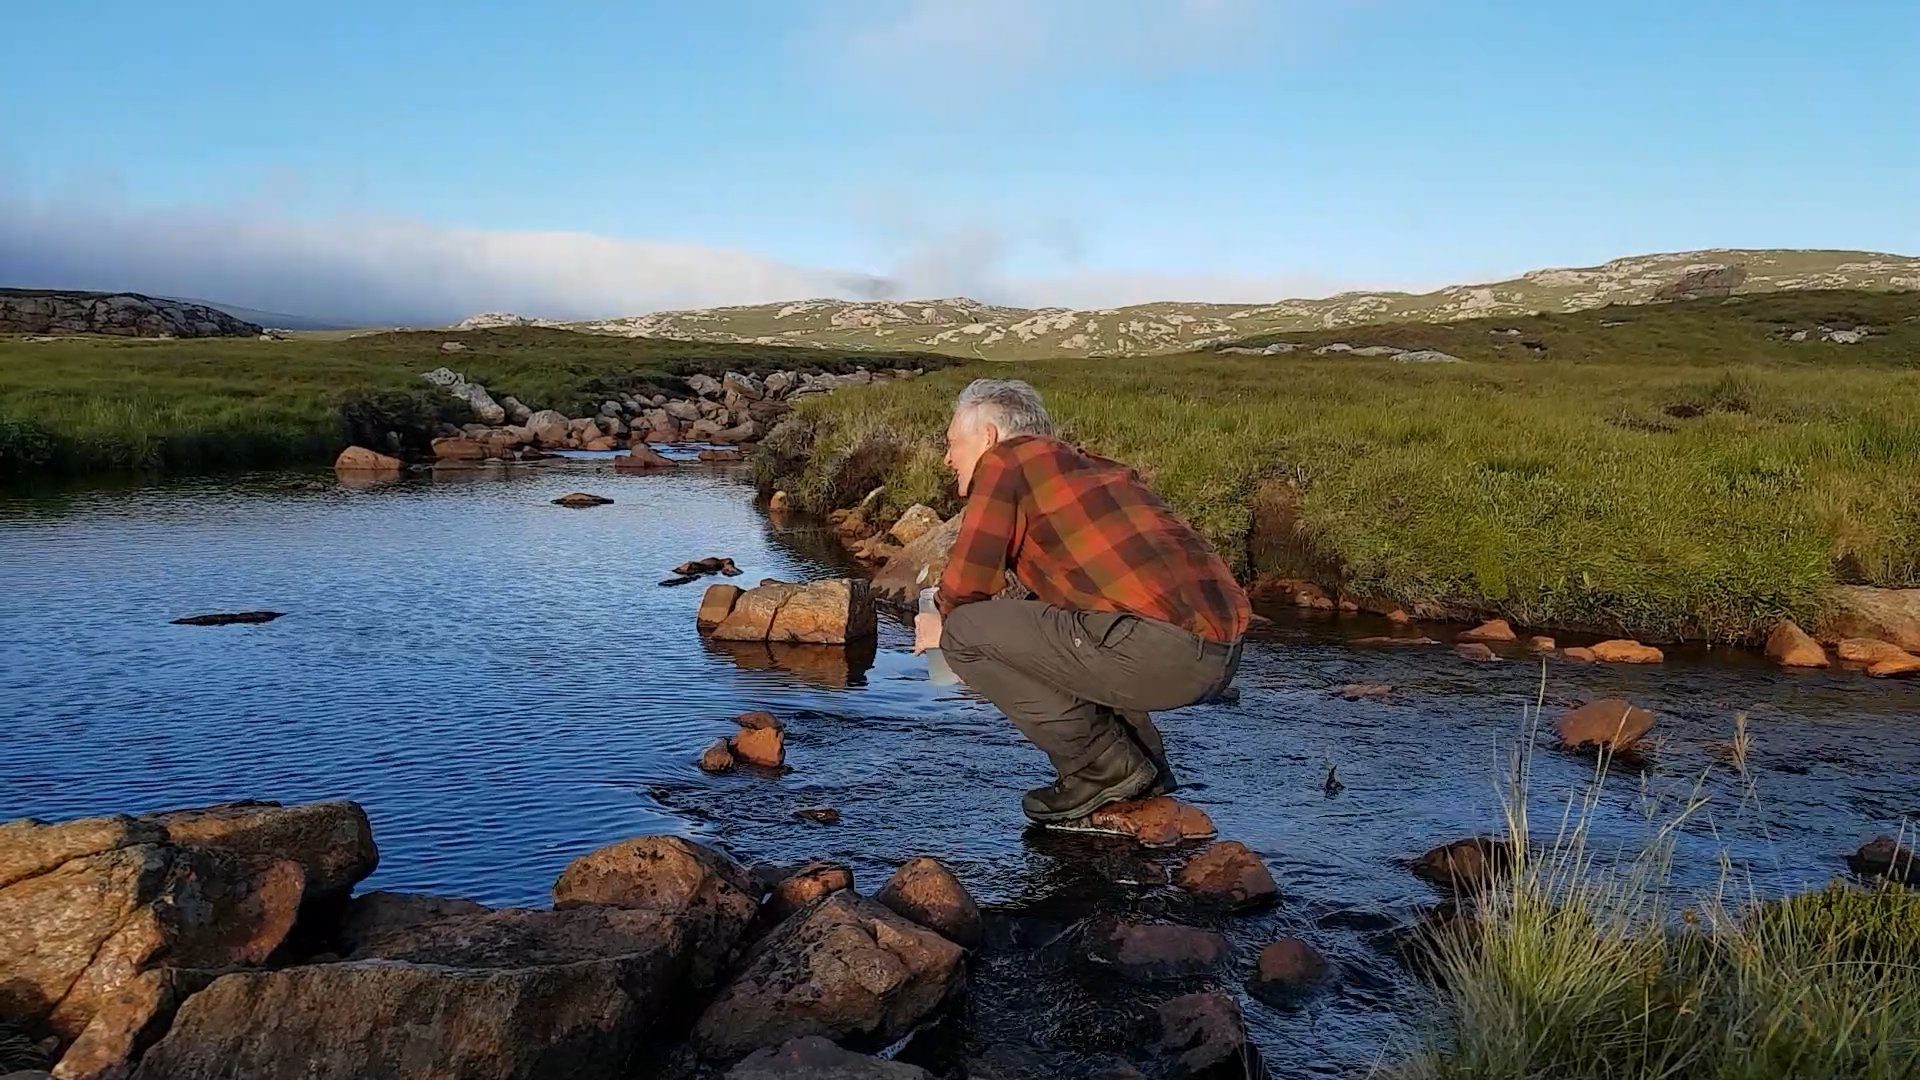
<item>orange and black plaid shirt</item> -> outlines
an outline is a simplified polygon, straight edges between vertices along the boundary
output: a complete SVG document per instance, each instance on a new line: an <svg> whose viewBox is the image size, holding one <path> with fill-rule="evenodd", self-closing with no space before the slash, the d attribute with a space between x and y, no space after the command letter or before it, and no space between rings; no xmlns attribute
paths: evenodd
<svg viewBox="0 0 1920 1080"><path fill-rule="evenodd" d="M1128 613L1172 623L1214 642L1231 643L1243 637L1251 618L1249 601L1227 567L1188 524L1151 492L1131 468L1042 436L1019 436L991 447L977 463L958 539L940 585L939 601L942 611L995 596L1003 589L1007 570L1044 602L1073 610Z"/></svg>

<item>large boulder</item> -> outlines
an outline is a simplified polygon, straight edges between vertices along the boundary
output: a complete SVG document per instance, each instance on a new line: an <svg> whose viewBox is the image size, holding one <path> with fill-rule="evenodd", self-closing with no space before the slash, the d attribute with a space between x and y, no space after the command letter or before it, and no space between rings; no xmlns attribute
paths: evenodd
<svg viewBox="0 0 1920 1080"><path fill-rule="evenodd" d="M916 540L945 524L936 511L923 504L915 504L902 513L887 532L900 545L910 545Z"/></svg>
<svg viewBox="0 0 1920 1080"><path fill-rule="evenodd" d="M543 447L551 448L565 446L571 431L568 417L556 410L546 409L533 412L524 425L529 429L533 441Z"/></svg>
<svg viewBox="0 0 1920 1080"><path fill-rule="evenodd" d="M750 375L728 370L723 376L722 382L723 388L749 400L758 400L766 396L766 388L760 380Z"/></svg>
<svg viewBox="0 0 1920 1080"><path fill-rule="evenodd" d="M62 1056L52 1072L53 1080L125 1080L142 1054L165 1033L182 1001L210 983L215 976L210 972L165 968L146 971L122 984L104 998L94 1016Z"/></svg>
<svg viewBox="0 0 1920 1080"><path fill-rule="evenodd" d="M739 595L725 619L713 630L713 638L723 641L766 641L770 632L779 608L798 590L800 586L776 582L764 583Z"/></svg>
<svg viewBox="0 0 1920 1080"><path fill-rule="evenodd" d="M875 897L876 901L894 912L967 948L979 947L983 934L981 913L963 884L941 862L929 857L917 857L902 865Z"/></svg>
<svg viewBox="0 0 1920 1080"><path fill-rule="evenodd" d="M1268 1075L1257 1047L1250 1041L1239 1006L1231 995L1217 991L1181 995L1164 1003L1154 1012L1158 1029L1153 1048L1165 1061L1164 1075L1181 1080L1264 1080Z"/></svg>
<svg viewBox="0 0 1920 1080"><path fill-rule="evenodd" d="M768 641L822 644L842 644L874 638L877 632L877 621L868 581L858 578L840 578L807 583L781 604L769 628Z"/></svg>
<svg viewBox="0 0 1920 1080"><path fill-rule="evenodd" d="M398 475L405 469L404 463L397 458L358 446L350 446L341 452L335 462L335 469L340 472L355 473L368 473Z"/></svg>
<svg viewBox="0 0 1920 1080"><path fill-rule="evenodd" d="M711 398L720 396L723 392L722 384L710 376L703 374L693 374L686 379L688 387L703 398Z"/></svg>
<svg viewBox="0 0 1920 1080"><path fill-rule="evenodd" d="M352 953L363 944L403 928L457 916L486 914L490 909L476 902L465 899L377 890L352 898L338 934L338 944L343 953Z"/></svg>
<svg viewBox="0 0 1920 1080"><path fill-rule="evenodd" d="M172 843L227 851L253 863L287 859L298 863L305 874L305 895L312 901L344 899L355 885L373 873L378 864L378 852L367 815L360 805L346 800L287 805L270 801L242 801L148 815L141 820L162 826Z"/></svg>
<svg viewBox="0 0 1920 1080"><path fill-rule="evenodd" d="M806 1035L820 1035L842 1043L877 1048L893 1043L946 1003L964 979L961 947L849 891L836 891L782 923L700 1017L693 1031L693 1043L708 1057L729 1060Z"/></svg>
<svg viewBox="0 0 1920 1080"><path fill-rule="evenodd" d="M1863 586L1841 586L1835 589L1832 614L1821 625L1821 639L1834 642L1844 638L1869 638L1888 642L1908 652L1920 652L1920 589L1888 589Z"/></svg>
<svg viewBox="0 0 1920 1080"><path fill-rule="evenodd" d="M674 836L642 836L610 844L574 861L562 872L552 891L556 910L598 906L666 913L683 925L693 946L690 970L695 986L710 986L716 981L732 951L757 913L759 891L746 871L723 852Z"/></svg>
<svg viewBox="0 0 1920 1080"><path fill-rule="evenodd" d="M930 1074L917 1066L862 1055L843 1049L828 1039L816 1035L792 1039L777 1048L767 1048L754 1052L725 1074L725 1080L930 1080Z"/></svg>
<svg viewBox="0 0 1920 1080"><path fill-rule="evenodd" d="M702 632L712 631L724 623L732 612L743 592L738 586L727 584L715 584L709 586L703 595L696 617L697 628Z"/></svg>
<svg viewBox="0 0 1920 1080"><path fill-rule="evenodd" d="M1767 657L1784 667L1811 668L1827 668L1830 662L1822 646L1812 637L1791 620L1783 620L1771 630L1765 644L1765 653Z"/></svg>
<svg viewBox="0 0 1920 1080"><path fill-rule="evenodd" d="M1269 870L1255 853L1238 841L1219 841L1209 845L1185 864L1175 877L1175 884L1192 895L1237 909L1250 908L1270 903L1278 898L1278 890Z"/></svg>

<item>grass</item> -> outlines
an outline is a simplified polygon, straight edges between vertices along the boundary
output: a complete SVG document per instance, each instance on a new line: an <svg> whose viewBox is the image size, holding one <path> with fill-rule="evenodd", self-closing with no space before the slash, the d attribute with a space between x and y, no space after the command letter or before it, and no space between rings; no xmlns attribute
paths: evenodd
<svg viewBox="0 0 1920 1080"><path fill-rule="evenodd" d="M920 380L843 393L807 405L784 438L769 441L759 476L817 511L832 508L884 480L895 509L917 500L954 509L936 450L954 393L974 376L1018 376L1034 382L1072 438L1131 463L1245 573L1319 572L1359 598L1437 612L1497 611L1527 625L1573 627L1667 639L1752 640L1783 615L1816 622L1834 582L1920 586L1920 293L1781 294L1442 325L1387 325L1253 339L1439 348L1468 362L1409 366L1384 359L1198 354L1116 360L972 364ZM1296 547L1315 553L1312 567L1253 562L1256 495L1283 484ZM1858 345L1788 341L1793 329L1870 324L1880 331Z"/></svg>
<svg viewBox="0 0 1920 1080"><path fill-rule="evenodd" d="M1672 885L1671 838L1684 820L1702 811L1697 798L1659 821L1644 848L1606 859L1591 846L1585 828L1598 796L1571 803L1553 838L1529 835L1523 764L1508 804L1508 829L1518 851L1512 876L1490 886L1448 930L1434 935L1433 974L1444 1020L1429 1033L1423 1052L1391 1072L1402 1080L1508 1080L1512 1078L1710 1080L1861 1078L1876 1080L1920 1076L1920 892L1888 884L1866 889L1841 882L1787 899L1756 900L1725 870L1711 895L1687 896Z"/></svg>
<svg viewBox="0 0 1920 1080"><path fill-rule="evenodd" d="M461 370L499 396L512 395L534 408L555 408L572 415L591 414L610 393L652 387L678 390L687 374L794 367L833 371L859 363L877 367L903 362L934 367L944 359L901 353L842 354L818 350L632 339L535 328L463 332L394 332L354 336L313 335L285 341L74 338L45 342L0 337L0 474L21 470L77 472L134 468L176 470L325 460L352 438L354 409L415 425L461 419L452 400L421 382L420 374L443 365ZM442 341L464 342L466 351L441 353Z"/></svg>

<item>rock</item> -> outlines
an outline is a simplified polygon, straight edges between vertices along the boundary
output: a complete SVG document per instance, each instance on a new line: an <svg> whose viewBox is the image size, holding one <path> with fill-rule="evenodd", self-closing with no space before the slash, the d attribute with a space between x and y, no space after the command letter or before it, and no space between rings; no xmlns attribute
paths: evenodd
<svg viewBox="0 0 1920 1080"><path fill-rule="evenodd" d="M448 353L466 351L467 347L463 342L449 340L441 342L439 349L444 353Z"/></svg>
<svg viewBox="0 0 1920 1080"><path fill-rule="evenodd" d="M758 892L745 870L723 853L677 836L641 836L607 845L570 863L552 888L555 911L594 906L665 913L683 927L693 950L689 969L695 986L714 986L734 948L758 911Z"/></svg>
<svg viewBox="0 0 1920 1080"><path fill-rule="evenodd" d="M1343 598L1338 601L1338 608L1342 613L1353 614L1360 612L1360 605L1355 601Z"/></svg>
<svg viewBox="0 0 1920 1080"><path fill-rule="evenodd" d="M787 492L783 490L774 492L769 499L768 510L774 513L782 513L790 511L792 506L791 499Z"/></svg>
<svg viewBox="0 0 1920 1080"><path fill-rule="evenodd" d="M727 584L715 584L708 587L703 596L697 615L697 628L702 632L711 631L723 624L734 609L743 592L738 586Z"/></svg>
<svg viewBox="0 0 1920 1080"><path fill-rule="evenodd" d="M743 573L730 557L707 557L700 559L687 561L674 568L674 573L682 575L704 575L719 573L729 576L739 576Z"/></svg>
<svg viewBox="0 0 1920 1080"><path fill-rule="evenodd" d="M1630 748L1654 726L1654 714L1620 699L1609 698L1588 703L1564 715L1559 721L1558 732L1563 746L1569 748L1593 746L1618 752Z"/></svg>
<svg viewBox="0 0 1920 1080"><path fill-rule="evenodd" d="M123 336L193 338L218 337L257 337L265 332L261 326L239 319L207 305L134 293L119 293L8 289L0 291L0 333L20 333L32 335L102 334Z"/></svg>
<svg viewBox="0 0 1920 1080"><path fill-rule="evenodd" d="M1398 352L1393 358L1397 363L1458 363L1462 362L1461 358L1438 350L1424 349Z"/></svg>
<svg viewBox="0 0 1920 1080"><path fill-rule="evenodd" d="M740 594L726 618L715 628L712 635L715 639L725 641L766 641L770 632L774 619L780 608L790 597L799 591L799 586L783 583L763 584Z"/></svg>
<svg viewBox="0 0 1920 1080"><path fill-rule="evenodd" d="M1548 636L1536 635L1529 639L1528 646L1530 651L1536 653L1551 653L1556 650L1557 644L1554 638Z"/></svg>
<svg viewBox="0 0 1920 1080"><path fill-rule="evenodd" d="M937 582L944 571L960 528L962 514L957 514L938 527L918 537L897 555L891 558L872 580L872 588L877 596L894 605L915 605L920 589Z"/></svg>
<svg viewBox="0 0 1920 1080"><path fill-rule="evenodd" d="M931 1080L930 1074L917 1066L867 1056L844 1050L828 1039L815 1035L790 1040L778 1048L764 1048L750 1055L725 1074L724 1080Z"/></svg>
<svg viewBox="0 0 1920 1080"><path fill-rule="evenodd" d="M347 800L288 805L266 801L243 801L149 815L142 819L161 826L174 844L228 851L256 866L289 859L303 869L305 894L310 902L345 900L355 885L372 874L378 865L378 852L368 817L361 805Z"/></svg>
<svg viewBox="0 0 1920 1080"><path fill-rule="evenodd" d="M474 1078L624 1078L641 1035L684 993L688 955L699 947L682 922L663 912L592 908L575 911L506 911L454 916L398 930L364 944L347 962L225 975L182 1005L169 1033L146 1054L137 1077L145 1080L296 1076L317 1080L369 1077Z"/></svg>
<svg viewBox="0 0 1920 1080"><path fill-rule="evenodd" d="M1169 1068L1165 1075L1186 1080L1265 1080L1269 1076L1257 1047L1250 1042L1238 1004L1230 994L1216 991L1183 995L1168 1001L1156 1009L1155 1018L1158 1030L1154 1046L1155 1053L1168 1060Z"/></svg>
<svg viewBox="0 0 1920 1080"><path fill-rule="evenodd" d="M629 453L614 460L616 472L645 472L661 469L670 469L675 467L675 463L654 451L643 442L630 443Z"/></svg>
<svg viewBox="0 0 1920 1080"><path fill-rule="evenodd" d="M72 860L133 846L165 843L165 830L153 822L117 815L110 817L79 819L53 824L27 818L0 824L0 889L53 870Z"/></svg>
<svg viewBox="0 0 1920 1080"><path fill-rule="evenodd" d="M1600 661L1592 648L1576 646L1562 650L1561 655L1568 660L1584 663L1596 663Z"/></svg>
<svg viewBox="0 0 1920 1080"><path fill-rule="evenodd" d="M744 456L739 450L731 449L708 449L699 451L697 456L700 461L712 463L732 463L744 460Z"/></svg>
<svg viewBox="0 0 1920 1080"><path fill-rule="evenodd" d="M1488 837L1473 837L1442 845L1428 851L1412 864L1411 869L1415 875L1435 884L1460 892L1469 892L1482 887L1511 868L1513 861L1513 847L1507 840Z"/></svg>
<svg viewBox="0 0 1920 1080"><path fill-rule="evenodd" d="M703 751L697 763L702 771L712 774L721 774L731 771L736 762L727 739L721 738L716 740Z"/></svg>
<svg viewBox="0 0 1920 1080"><path fill-rule="evenodd" d="M969 949L978 947L982 937L981 912L962 883L936 859L922 856L913 859L899 867L874 899L896 913Z"/></svg>
<svg viewBox="0 0 1920 1080"><path fill-rule="evenodd" d="M779 769L784 768L784 732L778 728L748 728L741 731L732 738L729 748L737 759L762 768Z"/></svg>
<svg viewBox="0 0 1920 1080"><path fill-rule="evenodd" d="M1821 625L1821 637L1826 640L1846 638L1871 638L1890 643L1910 653L1920 652L1920 589L1887 589L1864 586L1839 586L1834 591L1833 614Z"/></svg>
<svg viewBox="0 0 1920 1080"><path fill-rule="evenodd" d="M1185 864L1175 877L1175 884L1190 894L1239 909L1261 906L1275 901L1278 896L1277 887L1268 869L1255 853L1238 841L1220 841L1209 845Z"/></svg>
<svg viewBox="0 0 1920 1080"><path fill-rule="evenodd" d="M1459 633L1456 637L1456 642L1469 643L1507 643L1517 641L1517 636L1506 619L1491 619L1473 628Z"/></svg>
<svg viewBox="0 0 1920 1080"><path fill-rule="evenodd" d="M264 611L206 614L175 619L170 621L170 625L207 626L219 626L239 624L253 625L267 623L284 616L284 612Z"/></svg>
<svg viewBox="0 0 1920 1080"><path fill-rule="evenodd" d="M1148 847L1170 846L1188 841L1213 838L1217 834L1212 820L1201 809L1166 796L1114 803L1094 811L1085 821L1084 827L1092 831L1107 832L1127 836Z"/></svg>
<svg viewBox="0 0 1920 1080"><path fill-rule="evenodd" d="M945 1004L963 981L963 952L960 947L849 891L837 891L784 921L697 1021L691 1038L706 1056L724 1061L804 1035L817 1035L856 1045L880 1047L892 1044Z"/></svg>
<svg viewBox="0 0 1920 1080"><path fill-rule="evenodd" d="M1478 663L1494 662L1500 659L1487 645L1476 643L1467 643L1455 645L1455 652L1461 658L1468 661Z"/></svg>
<svg viewBox="0 0 1920 1080"><path fill-rule="evenodd" d="M1393 686L1386 684L1349 684L1340 691L1341 696L1349 701L1354 701L1366 699L1381 700L1390 696L1393 690Z"/></svg>
<svg viewBox="0 0 1920 1080"><path fill-rule="evenodd" d="M1356 646L1429 646L1441 644L1435 639L1423 636L1409 637L1375 636L1368 636L1352 639L1348 644Z"/></svg>
<svg viewBox="0 0 1920 1080"><path fill-rule="evenodd" d="M924 504L915 504L907 509L888 530L888 534L897 542L904 546L940 527L944 522L938 513Z"/></svg>
<svg viewBox="0 0 1920 1080"><path fill-rule="evenodd" d="M1847 638L1838 642L1836 652L1841 660L1869 665L1888 660L1903 660L1911 655L1905 650L1888 642L1868 638Z"/></svg>
<svg viewBox="0 0 1920 1080"><path fill-rule="evenodd" d="M695 423L703 419L700 408L691 401L675 400L666 403L664 410L670 418L688 424Z"/></svg>
<svg viewBox="0 0 1920 1080"><path fill-rule="evenodd" d="M431 441L432 453L437 461L476 461L483 460L491 454L489 447L473 439L462 436L437 438Z"/></svg>
<svg viewBox="0 0 1920 1080"><path fill-rule="evenodd" d="M766 388L758 379L750 375L728 370L722 377L723 390L729 390L749 400L758 400L766 396Z"/></svg>
<svg viewBox="0 0 1920 1080"><path fill-rule="evenodd" d="M540 410L531 414L525 424L537 444L544 447L555 447L564 446L570 434L570 421L564 414L554 410Z"/></svg>
<svg viewBox="0 0 1920 1080"><path fill-rule="evenodd" d="M1829 666L1829 659L1821 645L1791 620L1783 620L1771 630L1765 644L1765 655L1784 667L1815 668L1825 668Z"/></svg>
<svg viewBox="0 0 1920 1080"><path fill-rule="evenodd" d="M1869 677L1884 678L1910 675L1920 671L1920 657L1904 654L1902 657L1880 660L1870 665L1866 670Z"/></svg>
<svg viewBox="0 0 1920 1080"><path fill-rule="evenodd" d="M720 396L723 392L723 387L720 382L705 374L694 374L685 379L689 388L702 397L711 398Z"/></svg>
<svg viewBox="0 0 1920 1080"><path fill-rule="evenodd" d="M1920 860L1912 849L1899 843L1894 836L1882 835L1864 844L1848 858L1849 867L1855 873L1864 877L1880 877L1920 887Z"/></svg>
<svg viewBox="0 0 1920 1080"><path fill-rule="evenodd" d="M620 443L613 435L602 435L597 437L586 439L582 444L581 449L593 452L609 452L619 449Z"/></svg>
<svg viewBox="0 0 1920 1080"><path fill-rule="evenodd" d="M1391 622L1397 625L1406 625L1410 623L1411 619L1407 612L1397 607L1386 613L1386 618Z"/></svg>
<svg viewBox="0 0 1920 1080"><path fill-rule="evenodd" d="M824 644L844 644L851 641L871 640L877 633L876 613L867 581L858 577L816 581L803 585L780 605L770 625L767 636L768 641Z"/></svg>
<svg viewBox="0 0 1920 1080"><path fill-rule="evenodd" d="M756 710L742 713L735 718L735 723L741 728L747 730L783 729L784 725L777 717L768 712Z"/></svg>
<svg viewBox="0 0 1920 1080"><path fill-rule="evenodd" d="M851 869L843 864L822 860L815 860L802 865L785 874L774 883L766 902L766 910L775 922L781 921L822 897L834 892L853 889L854 881Z"/></svg>
<svg viewBox="0 0 1920 1080"><path fill-rule="evenodd" d="M1138 981L1155 981L1203 976L1218 968L1229 958L1230 948L1226 939L1218 933L1175 924L1122 921L1113 921L1094 933L1092 959L1110 966L1124 977Z"/></svg>
<svg viewBox="0 0 1920 1080"><path fill-rule="evenodd" d="M91 1020L65 1052L51 1074L54 1080L122 1080L131 1075L138 1058L166 1032L180 1003L213 980L211 974L158 968L135 976L107 995Z"/></svg>
<svg viewBox="0 0 1920 1080"><path fill-rule="evenodd" d="M451 917L484 914L492 909L471 900L376 890L353 898L348 905L338 938L341 953L350 954L364 943L393 934L402 929Z"/></svg>
<svg viewBox="0 0 1920 1080"><path fill-rule="evenodd" d="M1657 664L1664 662L1664 654L1657 648L1645 645L1630 639L1613 639L1595 644L1588 650L1597 661L1611 663L1646 664Z"/></svg>
<svg viewBox="0 0 1920 1080"><path fill-rule="evenodd" d="M334 464L336 471L391 474L398 475L405 469L404 463L397 458L358 446L350 446L341 452Z"/></svg>
<svg viewBox="0 0 1920 1080"><path fill-rule="evenodd" d="M1283 1000L1310 990L1328 975L1328 965L1323 956L1308 943L1296 938L1282 938L1263 947L1258 956L1255 974L1249 988L1255 996L1268 1001Z"/></svg>
<svg viewBox="0 0 1920 1080"><path fill-rule="evenodd" d="M614 500L608 498L581 492L574 492L552 500L554 505L572 508L583 508L611 504Z"/></svg>
<svg viewBox="0 0 1920 1080"><path fill-rule="evenodd" d="M794 817L824 825L838 825L843 817L838 809L830 807L807 807L794 810Z"/></svg>

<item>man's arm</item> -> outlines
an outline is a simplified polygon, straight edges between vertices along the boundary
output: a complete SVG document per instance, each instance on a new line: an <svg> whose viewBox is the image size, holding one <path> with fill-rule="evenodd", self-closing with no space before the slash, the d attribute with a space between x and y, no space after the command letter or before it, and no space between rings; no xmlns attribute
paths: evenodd
<svg viewBox="0 0 1920 1080"><path fill-rule="evenodd" d="M1019 524L1018 472L1000 454L989 452L977 464L960 531L937 593L938 610L944 615L961 605L992 598L1006 588L1005 574Z"/></svg>

